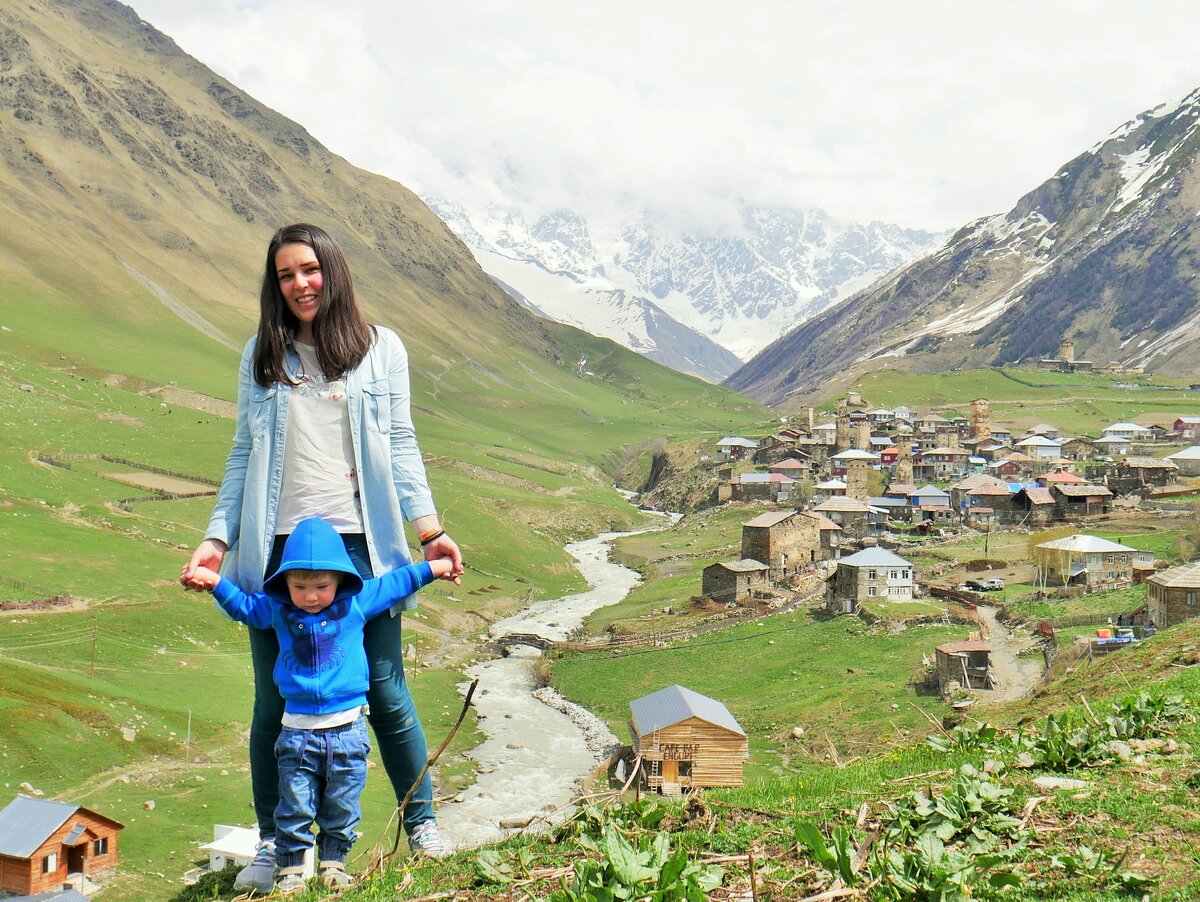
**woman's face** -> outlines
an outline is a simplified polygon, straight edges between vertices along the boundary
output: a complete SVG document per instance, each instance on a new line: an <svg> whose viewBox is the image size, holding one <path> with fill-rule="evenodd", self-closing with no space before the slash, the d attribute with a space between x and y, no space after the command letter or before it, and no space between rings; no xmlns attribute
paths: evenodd
<svg viewBox="0 0 1200 902"><path fill-rule="evenodd" d="M297 339L307 344L313 342L313 322L324 300L322 271L314 251L307 244L291 243L280 247L275 256L275 265L281 293L290 311L298 322Z"/></svg>

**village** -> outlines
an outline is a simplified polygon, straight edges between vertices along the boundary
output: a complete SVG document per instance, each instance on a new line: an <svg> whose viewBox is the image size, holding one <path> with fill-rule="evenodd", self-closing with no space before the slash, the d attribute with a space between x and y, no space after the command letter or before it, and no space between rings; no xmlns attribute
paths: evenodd
<svg viewBox="0 0 1200 902"><path fill-rule="evenodd" d="M1072 654L1104 655L1196 615L1200 561L1171 566L1134 536L1115 541L1092 532L1153 529L1170 517L1192 520L1200 473L1200 416L1178 414L1168 423L1113 422L1096 435L1066 435L1047 422L1017 432L992 420L986 398L971 402L969 415L873 407L852 391L822 418L807 406L770 436L725 436L709 449L718 475L711 503L769 509L741 523L740 556L704 567L700 595L726 608L780 606L800 595L830 615L851 615L894 625L935 620L964 623L969 634L962 641L931 648L925 659L930 683L949 701L1005 701L1031 689L1040 671L1021 667L1038 647L1046 664L1068 646ZM1145 584L1145 601L1135 608L1099 616L1053 617L1055 602L1076 612L1089 598ZM951 542L969 543L972 538L984 540L974 560L927 563ZM1083 635L1057 633L1055 623L1090 627ZM1042 612L1050 615L1031 619L1015 603L1019 599ZM1017 625L1027 628L1024 642L1015 642ZM1014 664L1026 686L1013 687ZM1026 661L998 660L1019 653Z"/></svg>

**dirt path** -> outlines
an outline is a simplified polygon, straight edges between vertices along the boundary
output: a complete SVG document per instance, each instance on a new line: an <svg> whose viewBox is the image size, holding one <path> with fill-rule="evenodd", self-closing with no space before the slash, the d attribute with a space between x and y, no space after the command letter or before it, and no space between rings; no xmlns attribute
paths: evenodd
<svg viewBox="0 0 1200 902"><path fill-rule="evenodd" d="M1032 691L1043 673L1043 662L1040 655L1019 656L1019 653L1036 645L1036 640L1025 631L1017 632L997 620L995 607L980 605L977 609L984 637L991 650L990 660L993 674L998 683L998 688L980 693L980 700L995 703L1019 699Z"/></svg>

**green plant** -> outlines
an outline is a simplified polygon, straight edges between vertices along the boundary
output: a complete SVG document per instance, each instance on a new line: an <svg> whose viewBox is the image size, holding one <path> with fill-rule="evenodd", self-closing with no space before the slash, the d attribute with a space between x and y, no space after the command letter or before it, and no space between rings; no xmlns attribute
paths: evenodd
<svg viewBox="0 0 1200 902"><path fill-rule="evenodd" d="M722 868L689 861L683 847L671 853L669 837L664 831L642 839L635 848L614 825L608 824L599 843L586 836L581 838L581 845L602 856L600 860L589 858L575 864L573 883L550 895L549 902L614 902L618 900L647 900L651 902L703 902L707 893L721 884L724 874Z"/></svg>

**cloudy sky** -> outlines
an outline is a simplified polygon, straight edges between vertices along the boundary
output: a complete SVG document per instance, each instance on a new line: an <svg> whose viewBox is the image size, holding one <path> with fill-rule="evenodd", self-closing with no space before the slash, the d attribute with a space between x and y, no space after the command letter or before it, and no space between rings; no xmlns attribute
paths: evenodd
<svg viewBox="0 0 1200 902"><path fill-rule="evenodd" d="M494 201L539 210L563 207L601 216L633 204L712 224L741 203L825 208L845 220L883 220L930 229L951 229L975 217L1003 211L1077 154L1138 113L1200 87L1200 3L1063 0L850 0L650 0L579 3L544 0L336 0L131 0L136 10L186 50L359 166L385 174L423 193L476 205Z"/></svg>

